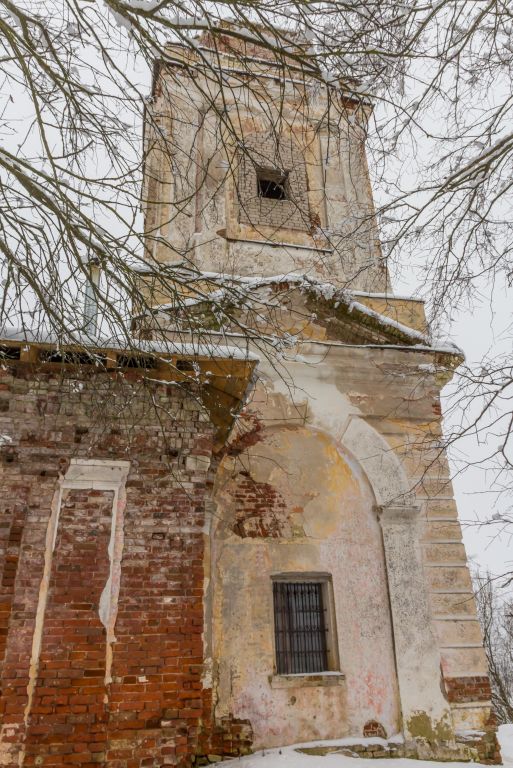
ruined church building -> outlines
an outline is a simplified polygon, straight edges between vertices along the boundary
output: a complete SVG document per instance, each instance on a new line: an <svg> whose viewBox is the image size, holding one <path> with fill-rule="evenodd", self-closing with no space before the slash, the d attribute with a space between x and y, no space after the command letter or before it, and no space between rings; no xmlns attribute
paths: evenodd
<svg viewBox="0 0 513 768"><path fill-rule="evenodd" d="M339 88L328 102L326 89L297 77L265 50L219 39L216 53L206 36L194 52L170 47L170 61L157 63L145 129L146 264L136 276L152 311L134 311L132 349L105 346L78 352L33 339L3 339L0 376L1 488L0 519L0 766L102 765L117 768L202 765L255 750L302 742L343 738L361 755L499 761L485 654L441 434L440 391L462 359L460 351L431 339L421 300L393 296L376 228L364 142L371 106ZM163 279L154 263L181 264L184 276L178 287ZM227 309L221 322L212 298ZM226 85L208 73L208 60Z"/></svg>

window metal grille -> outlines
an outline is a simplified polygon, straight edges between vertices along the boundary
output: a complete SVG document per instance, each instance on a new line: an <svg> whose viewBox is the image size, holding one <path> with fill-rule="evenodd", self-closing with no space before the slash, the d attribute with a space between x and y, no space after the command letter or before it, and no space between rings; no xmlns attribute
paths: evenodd
<svg viewBox="0 0 513 768"><path fill-rule="evenodd" d="M323 583L315 582L291 582L273 581L273 588L275 627L276 665L278 674L294 674L323 672L328 670L327 628L326 611L324 604Z"/></svg>

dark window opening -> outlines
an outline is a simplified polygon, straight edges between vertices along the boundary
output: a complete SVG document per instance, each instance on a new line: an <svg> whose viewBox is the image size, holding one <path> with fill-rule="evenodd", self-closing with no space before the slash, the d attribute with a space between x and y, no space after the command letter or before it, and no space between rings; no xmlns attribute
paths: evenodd
<svg viewBox="0 0 513 768"><path fill-rule="evenodd" d="M328 671L327 624L324 594L324 584L319 582L293 582L273 581L273 590L275 626L276 666L278 674L295 674L318 673Z"/></svg>
<svg viewBox="0 0 513 768"><path fill-rule="evenodd" d="M19 360L20 358L20 351L21 353L20 347L13 347L5 345L1 345L0 348L0 359Z"/></svg>
<svg viewBox="0 0 513 768"><path fill-rule="evenodd" d="M176 369L181 372L194 372L195 368L194 361L183 359L178 359L176 362Z"/></svg>
<svg viewBox="0 0 513 768"><path fill-rule="evenodd" d="M119 355L117 359L117 368L127 368L152 369L157 368L158 364L155 358L146 356L130 355Z"/></svg>
<svg viewBox="0 0 513 768"><path fill-rule="evenodd" d="M288 199L287 188L287 174L277 172L270 170L258 170L257 175L258 193L259 197L276 200L284 200Z"/></svg>
<svg viewBox="0 0 513 768"><path fill-rule="evenodd" d="M105 366L107 361L106 355L99 353L92 353L75 351L41 350L39 354L40 361L44 363L53 363L66 364L78 366L82 365L101 366Z"/></svg>

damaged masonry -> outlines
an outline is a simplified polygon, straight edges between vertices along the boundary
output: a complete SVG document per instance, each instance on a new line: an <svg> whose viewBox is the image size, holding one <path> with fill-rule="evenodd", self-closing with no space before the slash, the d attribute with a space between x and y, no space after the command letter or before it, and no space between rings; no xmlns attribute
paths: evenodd
<svg viewBox="0 0 513 768"><path fill-rule="evenodd" d="M462 359L459 349L430 338L421 301L393 295L380 249L364 148L365 125L370 107L340 91L338 103L330 105L320 91L287 78L281 62L239 45L262 87L262 103L238 80L229 46L215 57L227 83L222 109L237 108L238 141L220 143L219 109L207 109L203 100L210 84L181 64L181 48L155 69L151 109L154 120L146 126L145 199L148 265L137 277L150 309L134 306L134 343L129 350L103 344L85 351L17 333L3 339L0 376L1 534L0 638L1 692L0 764L6 766L97 764L117 768L202 765L263 748L315 740L352 739L359 754L377 754L371 736L386 740L378 755L499 762L486 662L441 433L440 391ZM170 293L155 264L175 264L187 252L187 291ZM164 163L158 135L172 136L178 151L171 165ZM282 99L280 129L269 119L278 96ZM337 109L338 141L333 141L328 110ZM169 209L175 199L187 200L170 226ZM216 310L224 302L233 321L228 327ZM196 56L214 56L205 35ZM189 157L203 173L190 173Z"/></svg>

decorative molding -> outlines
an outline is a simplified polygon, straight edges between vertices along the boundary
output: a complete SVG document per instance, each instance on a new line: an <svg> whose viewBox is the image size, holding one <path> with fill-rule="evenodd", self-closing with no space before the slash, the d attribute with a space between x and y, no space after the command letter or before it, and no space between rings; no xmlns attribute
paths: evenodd
<svg viewBox="0 0 513 768"><path fill-rule="evenodd" d="M410 503L406 503L403 505L390 505L377 507L378 517L382 526L385 525L402 524L406 523L417 522L420 516L422 508L421 504Z"/></svg>
<svg viewBox="0 0 513 768"><path fill-rule="evenodd" d="M53 558L57 537L63 492L67 490L82 489L109 491L113 493L111 532L108 550L110 565L109 575L100 599L99 616L106 629L106 659L105 682L111 682L112 645L115 641L114 628L117 615L117 601L119 593L123 544L123 515L126 502L125 485L131 462L93 459L75 459L71 460L66 474L60 477L51 505L51 512L47 528L43 575L40 584L29 672L29 682L27 688L27 703L24 714L25 724L28 722L39 671L39 664Z"/></svg>
<svg viewBox="0 0 513 768"><path fill-rule="evenodd" d="M324 672L326 673L304 674L278 675L269 675L269 681L272 689L284 689L314 687L331 687L344 685L346 678L344 674L340 672Z"/></svg>
<svg viewBox="0 0 513 768"><path fill-rule="evenodd" d="M415 497L411 490L412 486L407 477L402 463L394 450L380 433L367 422L356 414L350 414L349 423L344 432L341 442L353 455L361 465L373 490L378 507L390 507L407 503Z"/></svg>

